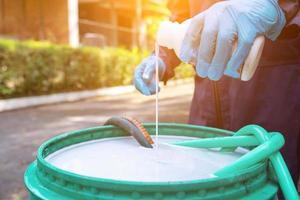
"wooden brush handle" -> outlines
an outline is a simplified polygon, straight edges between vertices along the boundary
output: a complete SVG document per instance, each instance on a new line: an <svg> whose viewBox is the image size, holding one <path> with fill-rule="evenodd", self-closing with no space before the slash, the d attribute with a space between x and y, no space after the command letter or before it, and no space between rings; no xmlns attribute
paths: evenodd
<svg viewBox="0 0 300 200"><path fill-rule="evenodd" d="M246 59L242 68L241 79L243 81L249 81L253 76L256 70L262 53L265 41L265 40L264 36L258 36L255 40Z"/></svg>

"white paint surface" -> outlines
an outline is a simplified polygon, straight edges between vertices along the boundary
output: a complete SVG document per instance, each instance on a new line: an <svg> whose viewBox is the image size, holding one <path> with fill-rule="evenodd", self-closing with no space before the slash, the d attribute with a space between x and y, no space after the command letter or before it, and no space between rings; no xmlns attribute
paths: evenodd
<svg viewBox="0 0 300 200"><path fill-rule="evenodd" d="M150 149L142 147L131 137L122 137L90 141L70 146L62 149L48 156L46 160L58 168L82 175L94 177L119 180L155 182L182 181L200 179L212 177L212 174L217 170L233 162L246 152L242 148L233 153L221 153L215 150L200 149L183 147L166 144L170 142L192 139L187 137L171 136L159 136L160 146L156 149Z"/></svg>

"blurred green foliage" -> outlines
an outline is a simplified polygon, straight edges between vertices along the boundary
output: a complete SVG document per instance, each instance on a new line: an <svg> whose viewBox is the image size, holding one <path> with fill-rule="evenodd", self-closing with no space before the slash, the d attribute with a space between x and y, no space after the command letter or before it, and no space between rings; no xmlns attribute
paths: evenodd
<svg viewBox="0 0 300 200"><path fill-rule="evenodd" d="M137 49L133 49L129 50L124 48L100 48L88 47L72 48L68 46L51 44L47 42L25 41L19 41L0 39L0 98L6 98L47 94L60 92L75 91L105 87L132 84L133 73L136 66L141 60L149 54L149 52ZM190 77L193 73L189 66L184 66L177 69L178 71L176 78Z"/></svg>

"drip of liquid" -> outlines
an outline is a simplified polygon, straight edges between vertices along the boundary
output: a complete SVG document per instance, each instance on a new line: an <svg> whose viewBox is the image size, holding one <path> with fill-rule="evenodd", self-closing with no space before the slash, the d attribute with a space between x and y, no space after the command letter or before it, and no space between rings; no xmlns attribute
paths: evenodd
<svg viewBox="0 0 300 200"><path fill-rule="evenodd" d="M156 42L155 44L155 88L156 92L155 101L155 147L158 147L158 138L159 132L158 128L159 114L159 106L158 102L159 94L158 95L159 87L159 65L158 61L159 51L159 46Z"/></svg>

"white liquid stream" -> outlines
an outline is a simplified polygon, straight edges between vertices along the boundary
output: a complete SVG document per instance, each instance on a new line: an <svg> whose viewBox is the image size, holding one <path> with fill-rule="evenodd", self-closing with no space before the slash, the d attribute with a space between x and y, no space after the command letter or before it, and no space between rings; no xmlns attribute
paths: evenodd
<svg viewBox="0 0 300 200"><path fill-rule="evenodd" d="M155 78L156 85L155 89L156 91L155 104L155 116L156 116L155 120L156 130L155 139L155 143L154 147L158 148L159 140L158 142L159 129L158 131L159 114L159 106L158 102L159 96L159 62L158 64L159 60L159 46L156 42L155 45Z"/></svg>
<svg viewBox="0 0 300 200"><path fill-rule="evenodd" d="M166 144L170 142L192 139L190 137L168 136L159 136L160 146L154 150L142 147L131 137L123 137L102 139L81 143L64 148L46 157L47 161L58 168L78 174L92 177L132 181L155 182L183 181L207 178L211 177L214 172L233 162L247 151L243 149L239 149L235 152L231 153L222 153L215 150L201 149L182 147Z"/></svg>

